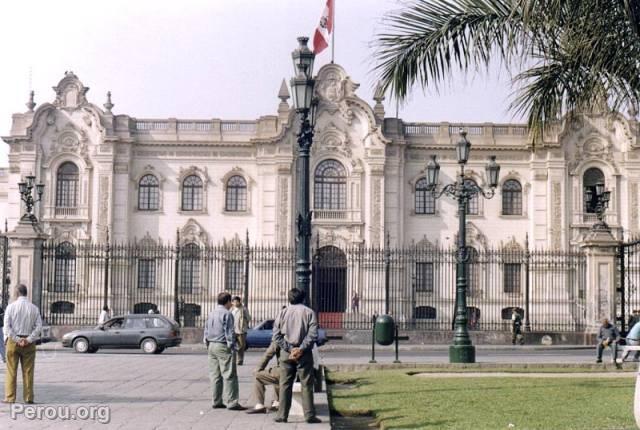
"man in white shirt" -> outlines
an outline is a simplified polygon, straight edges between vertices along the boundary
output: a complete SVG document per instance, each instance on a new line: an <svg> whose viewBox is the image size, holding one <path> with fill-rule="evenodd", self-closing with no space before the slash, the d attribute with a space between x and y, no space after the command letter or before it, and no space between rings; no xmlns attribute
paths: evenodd
<svg viewBox="0 0 640 430"><path fill-rule="evenodd" d="M40 334L42 326L42 320L38 308L30 302L27 296L27 287L21 284L17 288L18 298L6 308L4 319L4 336L6 345L7 371L5 382L5 396L4 403L15 403L16 397L18 362L21 366L23 374L23 388L24 402L31 405L34 399L33 380L35 367L36 347L35 343Z"/></svg>
<svg viewBox="0 0 640 430"><path fill-rule="evenodd" d="M109 310L108 306L105 305L102 310L99 316L98 323L100 325L104 324L105 322L109 320L110 315L109 314Z"/></svg>

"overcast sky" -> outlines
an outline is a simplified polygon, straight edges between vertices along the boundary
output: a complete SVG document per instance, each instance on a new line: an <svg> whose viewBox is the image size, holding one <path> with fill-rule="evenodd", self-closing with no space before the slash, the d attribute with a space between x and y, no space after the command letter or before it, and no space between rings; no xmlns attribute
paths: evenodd
<svg viewBox="0 0 640 430"><path fill-rule="evenodd" d="M51 87L57 84L67 70L72 70L91 89L87 95L90 101L101 107L107 91L111 90L115 114L127 114L135 117L253 119L266 114L275 114L278 102L277 94L282 78L288 78L293 74L290 56L299 35L311 36L322 12L325 0L187 0L177 1L155 0L65 1L0 1L0 54L2 58L0 80L0 135L9 135L12 112L24 112L29 90L34 89L37 104L55 99ZM410 121L508 122L515 120L507 110L511 89L507 74L493 73L489 76L457 77L440 93L415 91L408 103L400 108L400 117ZM385 13L399 7L398 0L336 0L335 58L361 86L357 94L371 103L374 83L370 44L375 33L382 28L381 19ZM330 61L330 49L326 49L316 60L316 69ZM0 165L6 165L6 144L0 142ZM395 116L395 102L387 103L387 116Z"/></svg>

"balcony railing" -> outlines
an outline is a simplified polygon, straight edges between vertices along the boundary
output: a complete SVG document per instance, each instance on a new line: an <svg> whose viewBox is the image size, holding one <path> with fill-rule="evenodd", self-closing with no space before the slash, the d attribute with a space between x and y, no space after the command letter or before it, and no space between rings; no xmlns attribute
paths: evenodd
<svg viewBox="0 0 640 430"><path fill-rule="evenodd" d="M358 222L361 220L360 211L358 210L335 210L315 209L313 213L314 213L314 219L319 220L326 220L349 221L353 221Z"/></svg>
<svg viewBox="0 0 640 430"><path fill-rule="evenodd" d="M406 135L415 136L457 136L460 128L465 129L470 136L502 137L505 136L511 136L524 137L528 135L528 128L524 125L500 124L461 124L439 123L404 123L404 131Z"/></svg>
<svg viewBox="0 0 640 430"><path fill-rule="evenodd" d="M588 212L578 212L573 214L573 224L585 224L589 225L594 224L598 221L597 214ZM617 218L617 214L613 213L605 213L604 219L607 224L614 225L618 224Z"/></svg>
<svg viewBox="0 0 640 430"><path fill-rule="evenodd" d="M58 216L77 216L78 214L78 208L76 207L55 207L55 215Z"/></svg>
<svg viewBox="0 0 640 430"><path fill-rule="evenodd" d="M88 214L88 209L86 206L68 207L54 207L48 206L45 207L44 216L47 219L56 219L79 218L87 218Z"/></svg>

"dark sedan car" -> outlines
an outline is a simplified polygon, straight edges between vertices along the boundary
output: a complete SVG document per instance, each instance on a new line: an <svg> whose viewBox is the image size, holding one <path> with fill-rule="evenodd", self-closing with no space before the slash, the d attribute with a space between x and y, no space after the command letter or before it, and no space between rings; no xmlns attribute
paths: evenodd
<svg viewBox="0 0 640 430"><path fill-rule="evenodd" d="M164 316L155 314L132 314L124 316L117 316L94 328L73 331L64 335L61 342L64 347L73 347L76 352L83 353L93 353L102 348L108 349L113 348L128 348L132 349L141 348L145 353L156 354L162 353L168 347L179 346L181 342L179 327L176 322Z"/></svg>
<svg viewBox="0 0 640 430"><path fill-rule="evenodd" d="M273 331L274 320L265 320L253 328L247 331L247 348L267 348L271 342ZM317 345L320 346L327 342L326 332L321 327L318 331Z"/></svg>

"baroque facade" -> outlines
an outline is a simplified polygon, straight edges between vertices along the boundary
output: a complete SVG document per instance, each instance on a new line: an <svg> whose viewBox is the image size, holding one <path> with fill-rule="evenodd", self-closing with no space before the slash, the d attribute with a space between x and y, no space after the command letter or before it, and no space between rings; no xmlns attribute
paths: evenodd
<svg viewBox="0 0 640 430"><path fill-rule="evenodd" d="M473 148L466 172L469 180L485 187L484 165L492 154L503 168L494 199L472 199L467 209L468 245L484 260L470 270L472 320L487 321L489 327L502 326L513 308L524 309L531 300L531 316L542 322L553 316L561 326L582 327L586 313L583 259L567 265L550 254L541 255L548 274L526 273L514 256L525 247L567 252L582 243L597 217L585 196L600 181L612 192L606 219L617 239L637 235L640 225L638 210L640 171L637 112L622 114L600 109L567 117L546 133L544 141L533 146L523 124L410 123L384 116L383 95L377 92L372 106L357 95L358 86L338 64L327 64L319 70L316 82L318 105L311 159L311 198L313 213L313 246L337 266L328 268L330 276L314 280L318 312L345 314L338 325L355 323L366 327L370 318L347 304L357 292L362 299L359 309L368 314L384 309L384 263L369 261L370 254L352 253L348 261L343 250L382 248L388 240L390 247L422 249L391 269L391 300L402 321L430 320L445 328L453 318L453 268L430 250L453 248L458 227L455 201L445 198L434 200L426 189L425 168L430 155L436 154L442 167L441 186L454 180L458 169L454 148L460 127L466 129ZM55 99L36 107L31 97L25 113L14 114L11 134L2 138L9 146L9 168L0 169L0 220L7 219L9 231L16 226L23 209L17 184L31 173L46 186L44 196L35 211L46 234L57 243L51 282L44 283L43 307L51 313L74 314L77 306L98 314L103 292L83 270L103 271L98 264L75 266L75 247L84 243L139 243L145 246L174 244L178 235L184 250L213 243L238 245L248 235L252 244L289 247L295 243L296 149L297 117L290 106L287 85L282 83L276 114L252 120L143 119L116 113L109 93L102 109L87 99L88 89L71 71L54 87ZM128 273L121 297L111 294L118 312L135 311L167 297L162 311L169 314L179 301L203 311L213 302L211 296L193 296L195 268L181 262L180 291L170 276L155 279L161 263L133 257L130 262L110 269ZM280 308L285 289L266 296L273 283L268 276L253 276L271 266L256 262L246 265L234 260L211 276L206 292L240 288L246 280L254 306L264 301L264 319ZM603 316L616 300L608 288L604 307ZM531 298L524 286L527 279L533 280ZM242 273L251 269L251 288Z"/></svg>
<svg viewBox="0 0 640 430"><path fill-rule="evenodd" d="M453 181L457 170L453 146L461 126L466 129L473 148L467 172L469 179L485 186L484 165L489 155L494 154L502 167L500 185L493 200L474 199L467 210L470 245L477 248L498 247L514 241L523 245L527 234L532 248L568 249L579 243L596 217L584 197L586 189L603 179L612 196L606 217L618 238L639 233L638 197L640 178L640 149L636 111L627 116L605 111L571 115L546 134L544 142L533 147L523 124L490 124L406 123L396 118L385 118L382 95L376 94L373 107L357 96L358 85L335 63L319 69L316 89L319 102L311 164L314 241L344 247L356 244L382 246L387 234L392 245L404 246L420 242L446 247L453 246L457 227L455 202L444 198L434 201L424 188L425 167L430 154L437 154L442 167L441 182ZM114 113L110 93L102 109L87 99L89 89L70 71L54 88L55 100L36 106L30 99L27 112L15 114L10 135L2 138L9 146L9 168L0 170L0 206L11 230L22 212L17 183L31 173L46 185L43 202L35 208L47 234L57 240L104 242L108 230L113 241L122 242L145 238L164 243L174 242L178 231L182 242L214 243L244 237L247 229L252 242L288 246L295 240L294 217L297 118L288 103L289 93L283 81L277 113L249 121L170 119L144 119Z"/></svg>

